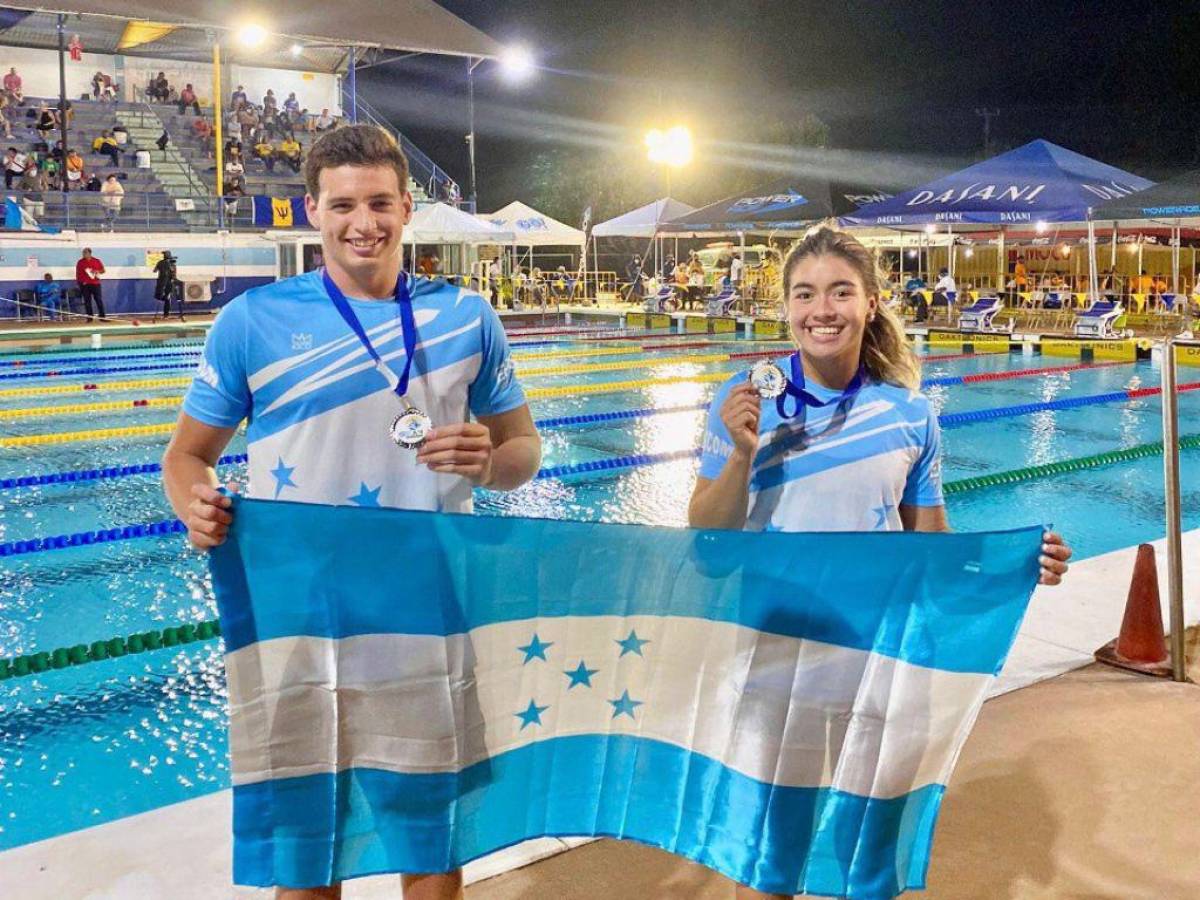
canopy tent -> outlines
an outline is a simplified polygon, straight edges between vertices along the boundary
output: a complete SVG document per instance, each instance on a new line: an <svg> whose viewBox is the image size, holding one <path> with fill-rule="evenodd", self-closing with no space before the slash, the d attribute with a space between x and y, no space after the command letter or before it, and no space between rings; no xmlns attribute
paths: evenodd
<svg viewBox="0 0 1200 900"><path fill-rule="evenodd" d="M1181 219L1195 219L1200 217L1200 168L1160 183L1131 195L1119 197L1099 204L1092 209L1092 219L1099 221L1122 220L1140 220L1175 221Z"/></svg>
<svg viewBox="0 0 1200 900"><path fill-rule="evenodd" d="M1153 182L1043 140L1038 140L878 203L872 203L841 217L842 224L899 227L939 224L951 226L983 224L1085 222L1089 209L1103 201L1126 196L1151 186Z"/></svg>
<svg viewBox="0 0 1200 900"><path fill-rule="evenodd" d="M585 233L542 213L519 201L514 201L492 214L480 214L478 218L491 225L511 232L515 235L513 242L521 246L574 246L583 247L586 241Z"/></svg>
<svg viewBox="0 0 1200 900"><path fill-rule="evenodd" d="M27 17L12 16L3 31L5 44L57 49L56 14L70 14L69 33L78 33L87 51L204 60L211 58L212 39L205 32L215 30L232 59L266 67L334 72L345 68L346 47L377 48L480 58L497 58L502 50L498 42L430 0L395 0L389 3L354 2L330 16L329 5L321 0L295 0L286 4L268 3L263 0L205 0L109 0L72 4L70 0L46 4L16 1L5 7L32 12ZM126 25L132 19L169 27L159 38L119 52ZM249 22L259 23L270 32L266 43L248 50L227 39L227 33ZM313 41L298 57L291 53L291 43Z"/></svg>
<svg viewBox="0 0 1200 900"><path fill-rule="evenodd" d="M405 242L415 244L510 244L515 238L514 233L481 220L477 217L443 203L436 203L420 208L414 213L410 222L404 229Z"/></svg>
<svg viewBox="0 0 1200 900"><path fill-rule="evenodd" d="M661 233L683 237L705 237L750 232L794 233L804 230L816 221L849 214L866 204L887 200L893 195L881 187L798 177L789 177L756 189L731 196L664 223Z"/></svg>
<svg viewBox="0 0 1200 900"><path fill-rule="evenodd" d="M671 198L664 198L594 226L592 230L592 237L626 237L651 239L661 233L662 225L668 221L693 212L695 208Z"/></svg>

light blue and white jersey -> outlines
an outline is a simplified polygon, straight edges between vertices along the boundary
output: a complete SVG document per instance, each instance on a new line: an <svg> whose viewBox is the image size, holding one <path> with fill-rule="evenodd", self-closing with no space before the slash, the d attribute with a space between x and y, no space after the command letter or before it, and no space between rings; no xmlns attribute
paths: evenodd
<svg viewBox="0 0 1200 900"><path fill-rule="evenodd" d="M249 462L248 496L340 505L351 504L453 512L471 512L472 486L463 476L435 473L416 463L416 453L394 445L387 432L402 406L362 344L334 307L317 271L249 290L222 308L207 339L201 364L184 401L183 410L195 419L215 427L233 427L246 418ZM418 338L407 396L439 426L511 411L527 402L515 377L506 337L496 313L480 295L441 281L408 276ZM347 298L382 360L399 376L405 354L396 302Z"/></svg>
<svg viewBox="0 0 1200 900"><path fill-rule="evenodd" d="M867 382L851 401L818 408L804 406L794 419L782 419L773 400L763 401L759 430L759 446L752 466L747 531L849 531L902 530L898 506L942 506L939 425L925 395L886 383ZM735 448L720 415L720 409L732 388L749 377L744 371L723 384L713 399L708 416L699 476L715 480ZM824 403L842 393L808 383L806 390Z"/></svg>

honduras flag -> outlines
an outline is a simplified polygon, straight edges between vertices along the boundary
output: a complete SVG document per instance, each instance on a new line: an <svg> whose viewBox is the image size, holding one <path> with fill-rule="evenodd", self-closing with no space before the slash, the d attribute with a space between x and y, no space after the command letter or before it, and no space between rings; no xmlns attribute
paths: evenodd
<svg viewBox="0 0 1200 900"><path fill-rule="evenodd" d="M509 845L539 836L609 836L661 847L763 891L882 899L924 884L940 800L961 747L1016 634L1037 577L1041 528L979 534L743 533L467 516L237 499L230 539L210 556L226 644L234 807L234 879L244 885L314 886L376 873L445 871Z"/></svg>

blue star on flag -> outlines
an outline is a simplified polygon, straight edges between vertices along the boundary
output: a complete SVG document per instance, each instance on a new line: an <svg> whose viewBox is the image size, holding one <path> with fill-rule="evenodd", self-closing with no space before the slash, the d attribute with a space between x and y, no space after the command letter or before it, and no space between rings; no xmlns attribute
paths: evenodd
<svg viewBox="0 0 1200 900"><path fill-rule="evenodd" d="M615 640L621 647L621 657L631 652L643 657L641 647L651 641L638 638L635 630L631 630L629 636L622 640Z"/></svg>
<svg viewBox="0 0 1200 900"><path fill-rule="evenodd" d="M587 668L584 661L580 660L578 667L573 670L564 670L564 674L570 678L570 682L568 686L568 691L577 685L582 685L591 688L590 678L600 670Z"/></svg>
<svg viewBox="0 0 1200 900"><path fill-rule="evenodd" d="M515 716L522 721L520 730L531 724L542 725L541 714L549 708L549 706L538 706L535 701L531 699L527 708L523 711L515 713Z"/></svg>
<svg viewBox="0 0 1200 900"><path fill-rule="evenodd" d="M643 701L638 701L631 699L627 690L625 690L620 698L608 701L614 708L612 719L624 714L632 718L636 718L634 712L637 706L643 705Z"/></svg>
<svg viewBox="0 0 1200 900"><path fill-rule="evenodd" d="M360 489L358 494L349 497L348 499L361 507L380 507L379 496L382 488L382 485L372 490L368 488L365 482L360 482Z"/></svg>
<svg viewBox="0 0 1200 900"><path fill-rule="evenodd" d="M520 646L516 649L526 654L523 664L527 664L535 658L539 658L544 661L547 661L546 653L546 649L552 646L554 642L541 642L536 632L532 638L530 643L524 646Z"/></svg>
<svg viewBox="0 0 1200 900"><path fill-rule="evenodd" d="M292 480L291 476L296 467L290 467L286 466L280 455L276 468L269 473L276 479L277 483L274 496L277 500L281 492L284 487L297 487L296 483Z"/></svg>

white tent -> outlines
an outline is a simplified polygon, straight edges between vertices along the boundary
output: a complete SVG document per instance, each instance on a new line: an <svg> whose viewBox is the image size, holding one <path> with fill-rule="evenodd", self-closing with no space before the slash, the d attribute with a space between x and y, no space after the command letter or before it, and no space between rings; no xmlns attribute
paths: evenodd
<svg viewBox="0 0 1200 900"><path fill-rule="evenodd" d="M514 201L492 214L480 214L478 218L496 227L513 232L515 237L513 242L520 246L583 246L585 242L585 233L544 214L519 201Z"/></svg>
<svg viewBox="0 0 1200 900"><path fill-rule="evenodd" d="M651 239L657 235L661 224L674 218L685 215L694 211L693 207L671 198L664 198L602 223L596 225L592 230L593 237L627 237Z"/></svg>
<svg viewBox="0 0 1200 900"><path fill-rule="evenodd" d="M407 243L418 244L495 244L499 245L512 243L515 237L513 232L482 221L477 217L443 203L437 203L416 209L410 222L404 229L404 238Z"/></svg>

